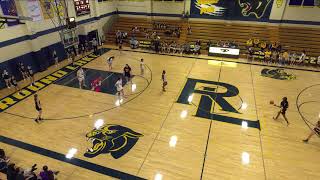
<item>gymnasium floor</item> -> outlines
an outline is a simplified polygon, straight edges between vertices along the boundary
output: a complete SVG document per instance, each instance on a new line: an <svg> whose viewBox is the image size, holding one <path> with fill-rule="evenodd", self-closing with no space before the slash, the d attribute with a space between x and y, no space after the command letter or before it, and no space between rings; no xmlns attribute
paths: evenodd
<svg viewBox="0 0 320 180"><path fill-rule="evenodd" d="M281 80L260 75L262 70L272 72L276 68L242 63L228 62L124 51L110 50L98 57L88 55L89 61L80 60L86 72L88 86L93 78L99 77L103 79L103 92L94 92L87 89L78 89L74 72L66 73L58 72L59 78L38 91L43 108L45 121L37 125L32 118L36 116L31 88L24 93L27 97L11 105L8 99L2 99L0 107L5 108L0 114L0 145L18 166L28 167L36 163L40 166L46 164L52 169L61 171L57 179L66 180L79 180L90 179L94 180L117 179L179 179L183 180L204 179L234 179L273 180L296 179L320 179L320 168L319 161L320 139L314 136L307 145L301 142L309 133L309 127L316 122L319 114L320 90L319 80L320 72L285 69L285 73L297 77ZM120 106L115 106L116 100L114 82L120 75L125 64L129 64L133 70L135 89L129 84L125 86L126 97ZM269 104L272 99L278 104L284 96L288 97L289 105L287 116L291 124L287 126L281 116L277 121L271 119L279 109ZM161 92L161 70L167 70L168 87L166 92ZM139 61L143 57L146 65L144 76L140 76ZM112 71L107 68L106 57L115 56ZM70 148L76 148L77 152L72 159L64 158ZM97 119L104 119L104 124L99 130L93 130ZM188 103L192 94L192 103Z"/></svg>

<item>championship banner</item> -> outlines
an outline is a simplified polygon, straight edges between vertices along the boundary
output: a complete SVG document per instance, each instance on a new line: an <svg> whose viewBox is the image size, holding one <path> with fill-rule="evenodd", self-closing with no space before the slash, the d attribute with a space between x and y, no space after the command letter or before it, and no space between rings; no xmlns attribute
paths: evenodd
<svg viewBox="0 0 320 180"><path fill-rule="evenodd" d="M210 18L217 19L238 20L250 20L263 21L268 20L270 15L273 2L273 0L216 0L191 0L191 6L190 13L191 17L198 18Z"/></svg>
<svg viewBox="0 0 320 180"><path fill-rule="evenodd" d="M40 5L38 1L39 0L27 0L27 7L29 15L29 17L33 18L33 21L38 21L42 20L41 9Z"/></svg>
<svg viewBox="0 0 320 180"><path fill-rule="evenodd" d="M65 13L64 14L66 5L65 7L64 1L60 0L39 0L40 2L43 15L44 19L49 19L54 17L57 16L57 12L58 13L60 17L64 17Z"/></svg>

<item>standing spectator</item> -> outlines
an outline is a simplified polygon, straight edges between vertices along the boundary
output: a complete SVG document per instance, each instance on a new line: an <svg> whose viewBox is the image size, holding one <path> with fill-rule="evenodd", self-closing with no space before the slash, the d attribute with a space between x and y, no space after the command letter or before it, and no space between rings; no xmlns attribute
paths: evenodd
<svg viewBox="0 0 320 180"><path fill-rule="evenodd" d="M33 86L35 81L34 74L34 73L31 66L29 64L27 67L28 76L30 77L31 85L32 86Z"/></svg>
<svg viewBox="0 0 320 180"><path fill-rule="evenodd" d="M27 70L22 62L19 62L18 65L18 69L20 72L22 76L24 81L28 79L28 75Z"/></svg>
<svg viewBox="0 0 320 180"><path fill-rule="evenodd" d="M59 59L55 50L53 52L53 58L55 62L55 66L57 67L59 63L58 59L59 61Z"/></svg>
<svg viewBox="0 0 320 180"><path fill-rule="evenodd" d="M116 44L120 43L119 42L119 38L120 39L122 35L119 29L116 34Z"/></svg>
<svg viewBox="0 0 320 180"><path fill-rule="evenodd" d="M12 85L11 83L11 79L7 70L5 69L4 68L2 75L2 77L4 80L8 89L10 89Z"/></svg>
<svg viewBox="0 0 320 180"><path fill-rule="evenodd" d="M14 76L11 76L11 83L13 86L15 90L15 93L17 93L17 91L19 95L20 93L20 88Z"/></svg>
<svg viewBox="0 0 320 180"><path fill-rule="evenodd" d="M98 43L95 37L94 39L93 37L92 44L94 51L94 53L97 53L98 47Z"/></svg>

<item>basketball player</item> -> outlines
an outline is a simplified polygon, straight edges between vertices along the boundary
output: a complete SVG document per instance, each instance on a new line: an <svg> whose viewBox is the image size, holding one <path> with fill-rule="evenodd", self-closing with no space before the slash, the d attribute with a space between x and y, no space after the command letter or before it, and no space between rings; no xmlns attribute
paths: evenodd
<svg viewBox="0 0 320 180"><path fill-rule="evenodd" d="M15 89L15 94L17 91L19 95L20 93L20 87L19 87L17 82L14 76L11 76L11 82L12 84Z"/></svg>
<svg viewBox="0 0 320 180"><path fill-rule="evenodd" d="M31 86L35 85L34 84L34 74L32 69L30 65L28 66L27 67L27 71L28 75L30 78L31 82Z"/></svg>
<svg viewBox="0 0 320 180"><path fill-rule="evenodd" d="M90 89L96 92L101 92L102 79L103 78L99 77L95 79L91 82L91 86L92 88Z"/></svg>
<svg viewBox="0 0 320 180"><path fill-rule="evenodd" d="M145 69L144 64L144 59L141 59L140 64L140 72L142 73L140 73L143 77L144 73L144 67Z"/></svg>
<svg viewBox="0 0 320 180"><path fill-rule="evenodd" d="M114 56L110 57L107 59L108 67L109 65L109 70L113 69L112 68L112 64L114 59Z"/></svg>
<svg viewBox="0 0 320 180"><path fill-rule="evenodd" d="M131 68L127 63L124 68L124 76L126 80L126 84L127 83L130 81L132 85L131 76Z"/></svg>
<svg viewBox="0 0 320 180"><path fill-rule="evenodd" d="M21 62L19 62L18 65L18 69L22 75L24 82L27 78L28 80L28 74L26 69L23 63Z"/></svg>
<svg viewBox="0 0 320 180"><path fill-rule="evenodd" d="M12 85L11 83L11 79L7 70L5 69L4 68L2 75L2 77L4 80L8 89L10 89Z"/></svg>
<svg viewBox="0 0 320 180"><path fill-rule="evenodd" d="M163 80L162 89L164 93L166 91L165 87L166 87L168 83L167 82L166 76L166 72L167 71L163 70L162 75L162 82Z"/></svg>
<svg viewBox="0 0 320 180"><path fill-rule="evenodd" d="M320 121L319 119L315 126L313 130L312 132L311 130L311 132L307 138L308 139L303 140L303 142L308 143L308 142L313 135L318 134L316 135L320 136Z"/></svg>
<svg viewBox="0 0 320 180"><path fill-rule="evenodd" d="M81 90L84 86L85 88L85 74L81 66L77 72L77 76L79 83L79 87Z"/></svg>
<svg viewBox="0 0 320 180"><path fill-rule="evenodd" d="M119 100L121 100L124 96L124 92L122 84L122 79L120 76L115 84L115 86L117 90L117 95Z"/></svg>
<svg viewBox="0 0 320 180"><path fill-rule="evenodd" d="M38 112L38 115L36 119L35 120L36 123L38 123L44 119L41 118L42 112L41 104L39 98L37 94L35 94L34 97L35 107Z"/></svg>
<svg viewBox="0 0 320 180"><path fill-rule="evenodd" d="M119 40L119 50L121 56L122 47L123 41L121 37Z"/></svg>
<svg viewBox="0 0 320 180"><path fill-rule="evenodd" d="M287 100L287 97L283 97L282 101L280 105L281 106L277 106L276 104L273 105L279 107L280 109L280 110L275 118L273 116L274 121L275 119L276 121L281 113L283 117L286 121L288 126L289 124L289 122L286 116L286 112L289 106L289 104Z"/></svg>

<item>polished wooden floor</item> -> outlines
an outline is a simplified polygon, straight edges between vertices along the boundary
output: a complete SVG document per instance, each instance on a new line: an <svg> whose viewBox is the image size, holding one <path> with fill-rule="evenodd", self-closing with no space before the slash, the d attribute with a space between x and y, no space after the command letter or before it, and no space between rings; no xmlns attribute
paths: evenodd
<svg viewBox="0 0 320 180"><path fill-rule="evenodd" d="M186 180L201 179L207 180L211 179L276 180L292 179L303 180L311 180L320 179L320 155L320 139L314 135L308 145L301 142L309 134L310 130L300 116L296 104L298 94L306 87L319 83L320 73L316 72L288 69L285 71L298 77L294 80L279 80L261 76L261 70L267 67L237 63L230 63L189 58L125 51L120 54L118 50L111 50L102 56L87 64L86 68L108 71L106 61L107 57L115 55L113 72L121 72L125 64L130 64L133 70L133 74L139 75L139 60L143 57L147 66L144 77L135 76L133 82L138 85L136 92L132 93L130 87L125 86L125 92L128 96L120 107L109 110L115 106L116 96L84 90L53 84L38 93L43 106L43 112L44 118L50 119L38 125L32 120L4 113L0 113L0 135L63 154L67 153L70 148L78 149L76 158L110 168L146 179L153 179L161 174L163 180L176 179ZM178 104L177 100L188 78L227 83L236 86L239 90L239 95L248 107L240 110L241 113L225 113L226 116L260 121L261 129L253 128L244 129L239 125L202 118L194 116L198 107L192 105ZM93 158L87 158L82 155L92 144L86 141L85 134L92 130L96 119L103 119L106 124L115 124L125 126L143 135L129 152L119 159L114 159L108 154L101 154ZM66 180L82 180L89 179L96 180L115 179L108 176L12 146L1 142L0 147L4 149L13 161L19 166L28 167L36 163L40 166L46 164L52 169L61 171L57 179ZM320 91L317 85L302 94L299 99L299 103L314 101L301 106L301 113L307 117L312 123L316 122L319 113ZM4 111L10 113L32 117L36 116L32 96ZM278 103L284 96L288 97L290 106L287 113L288 118L291 123L288 127L281 116L277 121L271 119L279 109L269 104L271 99ZM166 92L161 91L161 74L163 69L167 71L168 86ZM230 97L225 100L237 107L241 105L239 98ZM193 103L198 104L202 94L194 94ZM224 114L220 107L216 107L212 112ZM169 144L173 136L177 136L175 146ZM243 153L249 154L249 160L244 164ZM187 110L187 117L181 117L181 112ZM68 117L88 115L80 118L68 119ZM89 115L101 111L105 111L99 114Z"/></svg>

